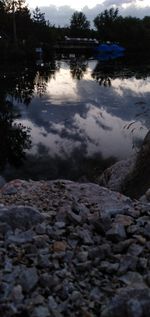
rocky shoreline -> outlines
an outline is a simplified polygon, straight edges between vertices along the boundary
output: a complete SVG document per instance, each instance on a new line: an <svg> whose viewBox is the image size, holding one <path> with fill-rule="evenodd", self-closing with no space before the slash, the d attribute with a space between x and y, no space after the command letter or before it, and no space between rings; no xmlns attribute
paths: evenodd
<svg viewBox="0 0 150 317"><path fill-rule="evenodd" d="M0 190L0 281L0 317L7 317L64 317L76 316L87 317L149 317L150 309L150 204L146 199L141 201L131 199L121 194L95 184L89 183L84 184L61 180L53 181L34 181L14 180L2 186Z"/></svg>

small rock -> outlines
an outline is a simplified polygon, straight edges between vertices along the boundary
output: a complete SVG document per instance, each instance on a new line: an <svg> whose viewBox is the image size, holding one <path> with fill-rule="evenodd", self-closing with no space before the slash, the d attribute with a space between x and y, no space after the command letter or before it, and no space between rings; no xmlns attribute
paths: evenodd
<svg viewBox="0 0 150 317"><path fill-rule="evenodd" d="M118 242L117 244L113 244L113 252L116 253L121 253L125 252L134 241L134 239L126 239L126 240Z"/></svg>
<svg viewBox="0 0 150 317"><path fill-rule="evenodd" d="M106 232L106 236L109 240L116 241L124 240L126 238L126 234L125 230L124 225L123 225L119 223L114 223L112 226L112 228Z"/></svg>
<svg viewBox="0 0 150 317"><path fill-rule="evenodd" d="M118 272L117 271L119 267L119 263L110 263L106 261L101 261L100 266L100 270L103 271L104 271L111 274L112 273Z"/></svg>
<svg viewBox="0 0 150 317"><path fill-rule="evenodd" d="M58 310L58 305L53 296L49 296L48 299L48 306L51 313L53 317L61 317L61 315Z"/></svg>
<svg viewBox="0 0 150 317"><path fill-rule="evenodd" d="M3 195L12 195L17 194L17 189L15 187L11 186L7 187L5 189L5 186L2 190Z"/></svg>
<svg viewBox="0 0 150 317"><path fill-rule="evenodd" d="M120 263L119 269L118 270L118 274L120 275L125 273L130 270L131 270L135 271L136 269L138 258L136 256L126 255L124 256L122 256Z"/></svg>
<svg viewBox="0 0 150 317"><path fill-rule="evenodd" d="M98 301L99 302L102 296L102 293L98 287L94 287L91 291L90 294L90 298L95 301Z"/></svg>
<svg viewBox="0 0 150 317"><path fill-rule="evenodd" d="M35 231L36 229L36 233L41 235L46 233L46 225L44 224L39 224L37 225Z"/></svg>
<svg viewBox="0 0 150 317"><path fill-rule="evenodd" d="M64 229L66 225L67 224L63 221L57 221L55 224L56 227L60 229Z"/></svg>
<svg viewBox="0 0 150 317"><path fill-rule="evenodd" d="M137 269L141 271L142 270L146 270L147 268L148 262L149 261L145 258L140 257L137 264Z"/></svg>
<svg viewBox="0 0 150 317"><path fill-rule="evenodd" d="M21 285L17 285L13 288L11 296L13 302L15 302L15 304L20 304L23 300L24 296L22 292L22 288Z"/></svg>
<svg viewBox="0 0 150 317"><path fill-rule="evenodd" d="M79 263L75 263L76 268L78 272L82 272L89 271L91 268L91 261L87 261L85 262L81 263L83 262Z"/></svg>
<svg viewBox="0 0 150 317"><path fill-rule="evenodd" d="M128 249L128 254L130 254L134 256L139 256L142 252L144 248L143 246L136 244L131 244Z"/></svg>
<svg viewBox="0 0 150 317"><path fill-rule="evenodd" d="M147 223L145 227L144 228L143 233L146 238L150 239L150 223Z"/></svg>
<svg viewBox="0 0 150 317"><path fill-rule="evenodd" d="M127 316L136 317L142 317L143 315L143 311L140 301L137 299L132 299L131 297L127 303Z"/></svg>
<svg viewBox="0 0 150 317"><path fill-rule="evenodd" d="M41 287L46 288L52 289L57 285L60 283L60 279L54 274L53 275L46 273L44 273L40 275L40 277L39 282Z"/></svg>
<svg viewBox="0 0 150 317"><path fill-rule="evenodd" d="M146 283L145 285L142 275L137 272L128 271L126 274L120 277L119 276L119 280L123 282L127 285L132 287L133 289L133 287L137 289L145 288L146 287Z"/></svg>
<svg viewBox="0 0 150 317"><path fill-rule="evenodd" d="M45 306L40 305L36 307L35 307L31 316L34 317L50 317L50 314L48 308Z"/></svg>
<svg viewBox="0 0 150 317"><path fill-rule="evenodd" d="M22 273L21 274L20 279L20 283L23 289L23 291L28 292L29 292L34 289L34 288L36 285L38 281L38 277L36 268L24 268Z"/></svg>
<svg viewBox="0 0 150 317"><path fill-rule="evenodd" d="M50 265L49 254L39 254L38 257L37 265L41 268L46 268L50 267Z"/></svg>
<svg viewBox="0 0 150 317"><path fill-rule="evenodd" d="M132 288L130 289L128 288L124 290L120 289L118 290L118 294L113 297L110 301L108 301L106 305L102 307L101 317L138 317L147 317L149 316L150 306L150 293L148 289L136 289ZM139 310L139 315L138 312L138 308ZM137 310L136 312L135 314L135 310ZM128 305L129 302L129 307Z"/></svg>
<svg viewBox="0 0 150 317"><path fill-rule="evenodd" d="M12 272L13 269L12 260L8 258L5 259L5 265L4 263L5 267L4 265L4 271L5 273L9 273Z"/></svg>
<svg viewBox="0 0 150 317"><path fill-rule="evenodd" d="M39 294L33 298L32 299L33 305L36 305L34 306L39 305L44 303L44 297L41 295Z"/></svg>
<svg viewBox="0 0 150 317"><path fill-rule="evenodd" d="M75 212L68 211L67 214L68 219L74 223L75 224L81 224L82 222L82 217L81 216L74 213Z"/></svg>
<svg viewBox="0 0 150 317"><path fill-rule="evenodd" d="M90 230L86 229L81 229L83 230L79 230L78 233L79 237L82 239L83 243L83 244L87 245L85 244L89 245L93 245L94 244L94 240L92 238Z"/></svg>
<svg viewBox="0 0 150 317"><path fill-rule="evenodd" d="M140 244L145 245L146 241L146 237L145 239L142 235L133 235L133 239L134 237Z"/></svg>
<svg viewBox="0 0 150 317"><path fill-rule="evenodd" d="M108 231L110 229L111 225L111 221L110 217L108 217L104 216L106 217L95 219L92 222L92 223L94 226L95 231L99 234L102 235L104 235L106 231Z"/></svg>
<svg viewBox="0 0 150 317"><path fill-rule="evenodd" d="M73 291L70 297L70 298L73 303L73 305L79 305L81 302L82 298L81 297L81 293L78 291Z"/></svg>
<svg viewBox="0 0 150 317"><path fill-rule="evenodd" d="M44 219L44 217L35 209L31 207L23 206L17 206L13 207L9 207L8 209L4 208L5 209L0 209L0 222L4 222L8 224L13 229L19 228L22 229L29 229L34 225L43 221Z"/></svg>
<svg viewBox="0 0 150 317"><path fill-rule="evenodd" d="M56 252L65 252L67 247L67 245L66 241L55 241L53 245L53 251Z"/></svg>
<svg viewBox="0 0 150 317"><path fill-rule="evenodd" d="M82 309L82 313L81 317L94 317L94 315L90 312L86 311L88 310Z"/></svg>
<svg viewBox="0 0 150 317"><path fill-rule="evenodd" d="M130 226L126 229L128 234L132 234L130 235L135 234L140 234L140 229L138 225L132 225Z"/></svg>
<svg viewBox="0 0 150 317"><path fill-rule="evenodd" d="M77 257L80 262L84 262L87 261L88 255L88 251L81 251L83 252L79 252L77 255Z"/></svg>
<svg viewBox="0 0 150 317"><path fill-rule="evenodd" d="M7 234L6 236L6 240L7 244L14 243L12 244L20 245L28 243L33 241L33 231L29 230L24 232L18 232L20 233L16 232L15 234Z"/></svg>
<svg viewBox="0 0 150 317"><path fill-rule="evenodd" d="M133 222L133 218L131 216L123 215L117 214L119 215L116 215L115 219L115 223L117 223L121 224L126 227L127 225L127 227L131 225Z"/></svg>

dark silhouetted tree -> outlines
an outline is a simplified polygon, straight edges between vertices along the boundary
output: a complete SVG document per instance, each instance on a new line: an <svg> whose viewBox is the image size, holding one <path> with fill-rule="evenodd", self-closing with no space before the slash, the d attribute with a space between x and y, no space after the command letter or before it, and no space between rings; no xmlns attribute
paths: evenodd
<svg viewBox="0 0 150 317"><path fill-rule="evenodd" d="M46 24L45 15L46 14L42 13L40 9L38 8L40 7L36 7L34 11L33 12L33 21L38 24Z"/></svg>
<svg viewBox="0 0 150 317"><path fill-rule="evenodd" d="M99 32L101 39L106 40L111 40L112 28L113 27L115 23L118 18L118 8L116 9L112 8L108 10L104 10L103 12L96 16L93 22L94 22L94 25L98 32Z"/></svg>
<svg viewBox="0 0 150 317"><path fill-rule="evenodd" d="M90 23L87 19L84 13L76 11L77 12L74 12L71 18L70 23L70 27L72 35L76 36L80 36L87 34L87 30L88 31L90 27Z"/></svg>

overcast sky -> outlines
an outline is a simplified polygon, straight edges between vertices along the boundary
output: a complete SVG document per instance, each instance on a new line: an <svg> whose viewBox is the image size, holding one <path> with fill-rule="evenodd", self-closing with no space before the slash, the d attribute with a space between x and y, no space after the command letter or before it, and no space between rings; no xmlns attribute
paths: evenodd
<svg viewBox="0 0 150 317"><path fill-rule="evenodd" d="M96 15L106 9L108 9L113 6L119 7L119 13L123 16L131 15L132 16L136 16L142 18L146 15L150 15L150 0L78 0L74 1L70 0L26 0L26 2L29 6L30 9L34 9L36 6L40 7L41 11L45 13L45 18L50 21L51 24L59 25L63 26L65 25L69 25L71 16L75 10L82 10L86 15L89 20L92 21Z"/></svg>
<svg viewBox="0 0 150 317"><path fill-rule="evenodd" d="M117 6L123 4L128 4L134 3L138 6L145 6L150 5L150 1L148 0L78 0L74 1L70 0L29 0L27 1L30 7L41 6L50 6L48 5L62 6L67 5L75 9L81 9L85 6L87 5L90 8L92 8L98 4L106 3L104 4L106 5L111 5L116 4Z"/></svg>

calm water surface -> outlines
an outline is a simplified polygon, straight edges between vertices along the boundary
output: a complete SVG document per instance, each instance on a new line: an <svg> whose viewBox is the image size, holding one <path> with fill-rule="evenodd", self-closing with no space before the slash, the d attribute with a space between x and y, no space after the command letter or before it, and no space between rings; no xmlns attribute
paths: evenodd
<svg viewBox="0 0 150 317"><path fill-rule="evenodd" d="M3 170L3 174L8 178L18 177L38 179L39 178L48 179L52 179L60 177L67 178L78 179L85 176L91 178L94 169L97 174L112 161L123 159L128 157L137 150L150 127L150 68L134 67L130 67L119 62L103 63L96 60L85 60L80 58L79 60L66 60L54 61L45 66L32 69L27 67L16 74L10 71L4 74L6 80L7 88L5 94L6 99L13 103L13 108L19 115L15 120L16 123L30 128L30 134L32 143L32 147L26 151L26 159L23 165L18 168L13 167L12 164L8 164ZM10 76L13 80L12 88L10 82Z"/></svg>

